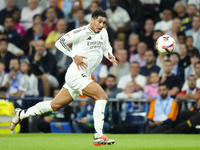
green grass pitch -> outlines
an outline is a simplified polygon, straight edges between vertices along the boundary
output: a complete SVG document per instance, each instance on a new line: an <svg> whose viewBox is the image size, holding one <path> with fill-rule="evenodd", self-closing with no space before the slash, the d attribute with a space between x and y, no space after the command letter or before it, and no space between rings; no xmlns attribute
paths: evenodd
<svg viewBox="0 0 200 150"><path fill-rule="evenodd" d="M116 141L115 145L93 146L93 134L18 134L4 135L0 134L0 150L159 150L163 149L170 150L200 150L200 135L184 135L176 134L172 135L160 134L147 134L149 135L141 134L106 134L111 139L115 139Z"/></svg>

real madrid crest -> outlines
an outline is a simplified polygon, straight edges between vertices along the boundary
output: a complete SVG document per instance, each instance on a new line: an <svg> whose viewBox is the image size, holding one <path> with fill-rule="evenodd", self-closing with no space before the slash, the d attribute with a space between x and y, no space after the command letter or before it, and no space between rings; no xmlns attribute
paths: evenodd
<svg viewBox="0 0 200 150"><path fill-rule="evenodd" d="M101 33L100 38L102 41L103 39L103 35Z"/></svg>

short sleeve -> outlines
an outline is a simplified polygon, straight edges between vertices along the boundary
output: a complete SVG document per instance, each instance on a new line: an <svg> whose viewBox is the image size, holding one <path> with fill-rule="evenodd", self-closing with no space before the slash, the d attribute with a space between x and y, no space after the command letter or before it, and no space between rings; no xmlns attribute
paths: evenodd
<svg viewBox="0 0 200 150"><path fill-rule="evenodd" d="M102 66L99 73L99 77L102 78L106 78L108 75L108 70L106 65L102 65Z"/></svg>
<svg viewBox="0 0 200 150"><path fill-rule="evenodd" d="M188 81L187 79L184 83L183 88L182 86L182 91L185 90L189 89L188 88Z"/></svg>
<svg viewBox="0 0 200 150"><path fill-rule="evenodd" d="M8 72L3 78L2 85L3 87L5 85L8 79L8 74L9 76Z"/></svg>
<svg viewBox="0 0 200 150"><path fill-rule="evenodd" d="M19 90L23 90L21 91L25 92L27 87L26 83L25 76L22 76L21 80L20 81Z"/></svg>
<svg viewBox="0 0 200 150"><path fill-rule="evenodd" d="M124 81L124 77L121 77L119 80L117 87L121 89L125 89L126 85L126 83Z"/></svg>

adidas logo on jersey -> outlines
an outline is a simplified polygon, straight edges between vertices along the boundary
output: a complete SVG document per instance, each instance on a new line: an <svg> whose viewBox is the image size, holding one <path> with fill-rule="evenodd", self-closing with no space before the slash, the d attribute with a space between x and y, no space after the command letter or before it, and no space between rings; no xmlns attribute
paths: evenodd
<svg viewBox="0 0 200 150"><path fill-rule="evenodd" d="M92 39L90 35L87 39L87 40L91 40Z"/></svg>

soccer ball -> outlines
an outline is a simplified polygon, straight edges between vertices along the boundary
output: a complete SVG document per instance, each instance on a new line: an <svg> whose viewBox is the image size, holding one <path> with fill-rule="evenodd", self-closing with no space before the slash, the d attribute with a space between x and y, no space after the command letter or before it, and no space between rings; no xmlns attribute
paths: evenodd
<svg viewBox="0 0 200 150"><path fill-rule="evenodd" d="M172 51L173 53L173 51L175 47L175 41L171 36L167 35L162 35L164 36L160 36L157 40L156 43L156 47L159 52L163 54L170 54Z"/></svg>

